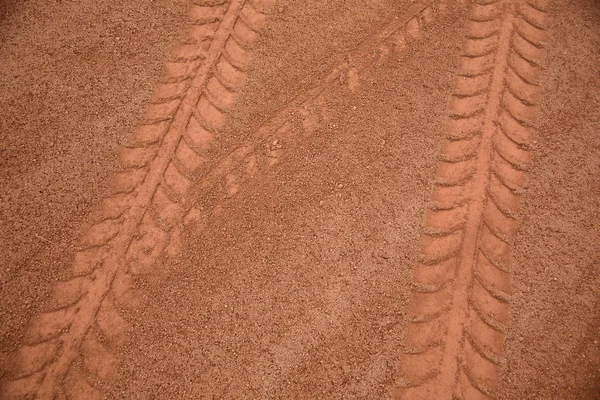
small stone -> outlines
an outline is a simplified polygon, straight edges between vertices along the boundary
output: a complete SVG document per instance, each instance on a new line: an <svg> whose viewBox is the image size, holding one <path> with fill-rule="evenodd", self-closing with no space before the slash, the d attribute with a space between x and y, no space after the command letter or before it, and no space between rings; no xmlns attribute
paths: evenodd
<svg viewBox="0 0 600 400"><path fill-rule="evenodd" d="M519 339L520 342L523 342L524 341L524 337L520 336Z"/></svg>
<svg viewBox="0 0 600 400"><path fill-rule="evenodd" d="M279 7L278 11L279 13L283 13L285 11L285 7Z"/></svg>

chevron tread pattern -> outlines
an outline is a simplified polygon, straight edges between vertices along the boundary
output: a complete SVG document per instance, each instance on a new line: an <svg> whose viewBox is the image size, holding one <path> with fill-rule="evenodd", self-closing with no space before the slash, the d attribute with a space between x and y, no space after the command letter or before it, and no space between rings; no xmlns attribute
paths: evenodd
<svg viewBox="0 0 600 400"><path fill-rule="evenodd" d="M50 310L36 317L30 326L28 334L17 354L13 377L2 385L2 398L71 399L100 399L103 381L110 380L117 370L118 362L115 352L124 342L130 327L126 319L127 311L140 307L144 298L136 293L133 277L151 269L169 244L185 212L189 190L200 175L207 173L205 160L211 155L211 144L218 136L230 107L236 100L252 56L251 52L266 21L265 10L273 4L272 0L194 0L190 11L191 25L166 61L164 76L157 88L128 144L121 148L119 158L120 171L114 175L108 195L92 213L90 226L81 237L73 262L73 279L56 284Z"/></svg>
<svg viewBox="0 0 600 400"><path fill-rule="evenodd" d="M531 147L544 41L547 34L549 1L535 0L488 1L474 1L470 12L466 39L450 105L450 118L447 137L443 144L433 197L425 216L421 261L414 267L414 279L409 321L405 333L405 355L402 362L400 386L395 394L401 399L490 399L506 361L503 346L509 323L509 307L511 299L511 277L510 254L518 226L520 192L526 185L526 172L531 163Z"/></svg>

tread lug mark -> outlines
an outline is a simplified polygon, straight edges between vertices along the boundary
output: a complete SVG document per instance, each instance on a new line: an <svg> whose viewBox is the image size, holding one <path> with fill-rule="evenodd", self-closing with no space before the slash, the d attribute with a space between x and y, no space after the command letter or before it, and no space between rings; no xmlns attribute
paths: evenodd
<svg viewBox="0 0 600 400"><path fill-rule="evenodd" d="M523 18L516 17L515 25L515 29L517 34L524 39L528 41L536 47L540 48L544 48L544 42L547 36L546 32L530 24Z"/></svg>
<svg viewBox="0 0 600 400"><path fill-rule="evenodd" d="M446 312L446 303L451 300L451 293L450 288L444 288L444 289L430 293L426 292L413 291L412 295L411 314L420 319L428 319Z"/></svg>
<svg viewBox="0 0 600 400"><path fill-rule="evenodd" d="M432 196L432 200L428 208L437 209L449 209L460 206L466 203L466 191L465 187L461 186L442 186L438 185Z"/></svg>
<svg viewBox="0 0 600 400"><path fill-rule="evenodd" d="M466 211L466 207L457 207L449 210L427 210L425 216L425 233L434 236L439 236L439 237L448 235L462 228Z"/></svg>
<svg viewBox="0 0 600 400"><path fill-rule="evenodd" d="M220 4L210 5L201 5L195 4L189 12L189 16L190 20L194 23L209 23L219 21L221 20L225 10L225 2Z"/></svg>
<svg viewBox="0 0 600 400"><path fill-rule="evenodd" d="M443 335L443 324L428 324L410 324L407 328L405 334L407 338L405 344L406 350L414 354L424 353L437 346L440 344L435 342L437 338Z"/></svg>
<svg viewBox="0 0 600 400"><path fill-rule="evenodd" d="M255 45L259 38L259 33L253 30L241 19L235 24L233 32L233 36L236 42L240 44L243 48L248 49L252 49Z"/></svg>
<svg viewBox="0 0 600 400"><path fill-rule="evenodd" d="M192 24L182 35L181 44L187 48L190 45L195 45L203 55L210 45L210 40L214 38L214 33L218 27L218 23L210 23L208 24ZM177 50L175 48L172 53L172 58L177 58Z"/></svg>
<svg viewBox="0 0 600 400"><path fill-rule="evenodd" d="M532 161L531 158L531 152L520 148L504 134L503 135L498 129L494 134L492 140L497 154L518 170L527 170Z"/></svg>
<svg viewBox="0 0 600 400"><path fill-rule="evenodd" d="M418 264L415 267L413 284L418 287L422 287L434 289L442 288L444 286L453 278L456 261L455 259L451 259L444 262L432 265Z"/></svg>
<svg viewBox="0 0 600 400"><path fill-rule="evenodd" d="M225 46L225 50L224 54L230 64L235 68L240 71L244 71L249 64L252 58L252 54L249 49L245 49L232 35L232 39L228 41Z"/></svg>
<svg viewBox="0 0 600 400"><path fill-rule="evenodd" d="M99 390L92 386L79 368L75 368L71 367L65 379L64 385L65 393L67 399L80 400L99 400L103 398Z"/></svg>
<svg viewBox="0 0 600 400"><path fill-rule="evenodd" d="M415 16L415 17L409 20L406 25L406 36L409 38L413 40L418 40L421 35L421 30L418 16Z"/></svg>
<svg viewBox="0 0 600 400"><path fill-rule="evenodd" d="M468 118L458 119L451 119L448 123L448 137L452 140L468 139L476 135L479 135L482 129L482 120L481 115L474 115Z"/></svg>
<svg viewBox="0 0 600 400"><path fill-rule="evenodd" d="M151 103L146 106L145 110L144 117L146 121L151 121L163 118L166 116L170 117L174 114L180 103L180 99L172 99L174 100L169 100L158 103Z"/></svg>
<svg viewBox="0 0 600 400"><path fill-rule="evenodd" d="M195 153L201 154L210 150L211 144L213 142L215 135L203 127L196 117L192 117L188 123L187 128L184 133L184 140L187 146L194 150Z"/></svg>
<svg viewBox="0 0 600 400"><path fill-rule="evenodd" d="M223 55L220 60L216 67L217 76L221 83L230 90L237 91L242 88L245 82L246 77L244 73L236 68L230 63L225 55Z"/></svg>
<svg viewBox="0 0 600 400"><path fill-rule="evenodd" d="M470 20L478 22L496 22L502 11L501 8L502 3L500 1L496 1L489 4L479 4L475 1L470 11Z"/></svg>
<svg viewBox="0 0 600 400"><path fill-rule="evenodd" d="M465 97L454 97L451 102L451 107L453 111L451 117L455 118L460 119L468 118L481 112L482 111L486 101L487 93L483 93Z"/></svg>
<svg viewBox="0 0 600 400"><path fill-rule="evenodd" d="M504 185L516 194L519 191L526 185L526 181L525 174L521 171L515 169L503 158L498 155L494 155L491 163L492 165L492 170L498 180Z"/></svg>
<svg viewBox="0 0 600 400"><path fill-rule="evenodd" d="M93 374L103 380L108 380L113 376L117 369L118 361L115 355L101 343L94 329L86 337L82 345L82 351L84 355L83 362L86 369Z"/></svg>
<svg viewBox="0 0 600 400"><path fill-rule="evenodd" d="M161 185L157 190L157 191L153 199L153 206L159 220L164 221L169 228L177 224L181 219L183 217L184 211L183 207L175 202L173 202L165 192Z"/></svg>
<svg viewBox="0 0 600 400"><path fill-rule="evenodd" d="M548 1L503 0L474 4L471 12L465 48L450 105L449 135L443 146L432 204L426 212L421 247L421 262L414 267L412 301L405 336L406 354L400 369L401 378L396 393L402 399L489 399L506 361L503 346L508 325L511 295L510 253L518 228L519 194L526 185L525 172L531 163L532 124L535 118L539 77L548 20Z"/></svg>
<svg viewBox="0 0 600 400"><path fill-rule="evenodd" d="M519 35L514 35L512 39L512 50L516 53L522 58L528 62L531 66L537 66L537 62L541 57L543 53L543 49L539 48Z"/></svg>
<svg viewBox="0 0 600 400"><path fill-rule="evenodd" d="M518 100L527 105L533 105L536 103L538 96L538 89L536 85L532 85L526 82L519 77L510 67L507 73L509 76L507 80L507 88Z"/></svg>
<svg viewBox="0 0 600 400"><path fill-rule="evenodd" d="M201 156L189 146L186 144L185 140L182 140L177 147L175 155L172 162L176 165L177 169L187 178L192 181L196 180L196 175L202 165L206 162L205 158Z"/></svg>
<svg viewBox="0 0 600 400"><path fill-rule="evenodd" d="M530 128L521 124L505 112L501 112L499 118L499 126L503 133L508 137L514 142L522 148L529 148L532 141L532 132Z"/></svg>
<svg viewBox="0 0 600 400"><path fill-rule="evenodd" d="M432 381L439 374L439 370L428 370L427 367L432 364L438 364L443 355L443 349L440 345L439 346L431 347L421 353L406 353L401 368L401 374L407 385L411 386L416 385L427 387L428 381ZM418 398L410 394L410 390L406 392L407 398L415 399ZM443 324L443 320L436 320L440 325ZM417 333L421 334L422 330Z"/></svg>
<svg viewBox="0 0 600 400"><path fill-rule="evenodd" d="M199 61L189 62L167 61L164 67L164 76L162 83L168 84L169 83L174 83L183 82L190 79L193 76L194 72L201 62ZM148 105L150 108L146 110L146 115L155 110L152 106L153 104L151 103ZM159 112L155 114L161 117L164 115ZM180 102L176 102L177 106Z"/></svg>
<svg viewBox="0 0 600 400"><path fill-rule="evenodd" d="M146 167L145 166L152 160L156 154L157 150L157 146L139 147L126 147L122 146L120 151L119 160L120 165L125 169Z"/></svg>
<svg viewBox="0 0 600 400"><path fill-rule="evenodd" d="M83 249L102 246L108 243L109 240L113 238L119 233L120 225L120 221L116 220L105 220L90 227L80 240L79 247Z"/></svg>
<svg viewBox="0 0 600 400"><path fill-rule="evenodd" d="M95 385L110 379L118 368L117 349L123 345L130 327L123 313L138 310L149 300L135 288L132 276L150 271L169 245L175 249L179 233L177 229L189 208L186 202L191 185L198 175L203 173L217 135L225 120L225 111L232 106L243 83L251 56L249 49L256 44L259 28L266 22L266 16L259 10L270 3L239 0L195 0L190 13L192 24L165 64L164 76L146 107L140 124L134 131L128 144L120 149L119 163L121 171L114 174L107 197L91 215L92 224L83 234L73 260L74 279L57 284L51 303L52 309L34 318L27 339L20 348L15 360L19 374L2 383L2 398L44 398L100 399L103 395Z"/></svg>
<svg viewBox="0 0 600 400"><path fill-rule="evenodd" d="M549 16L545 11L539 10L526 1L524 1L518 4L518 11L520 15L527 23L536 28L542 31L546 29L545 27L548 25Z"/></svg>
<svg viewBox="0 0 600 400"><path fill-rule="evenodd" d="M505 90L502 99L502 103L507 111L514 119L523 124L526 125L530 124L533 119L535 115L535 108L531 106L526 105L512 94L509 90Z"/></svg>
<svg viewBox="0 0 600 400"><path fill-rule="evenodd" d="M129 208L132 198L129 194L121 193L102 199L98 207L91 212L90 216L90 220L97 223L107 220L114 220L120 218L126 211Z"/></svg>
<svg viewBox="0 0 600 400"><path fill-rule="evenodd" d="M31 372L32 369L30 364L25 367L27 372L24 376L20 372L18 364L15 367L16 375L19 379L6 382L3 384L2 389L3 399L10 400L20 400L25 399L30 395L32 387L39 387L44 377L44 371L36 372ZM19 356L22 356L23 349L19 349ZM21 358L22 362L26 362L26 358Z"/></svg>
<svg viewBox="0 0 600 400"><path fill-rule="evenodd" d="M205 52L207 49L208 40L205 40L206 44L198 45L198 41L195 43L181 44L173 49L168 59L169 62L182 64L205 60ZM188 82L183 81L181 82L175 82L170 84L166 83L163 83L158 86L155 92L155 98L167 98L166 94L171 93L171 96L183 95L188 86ZM211 35L205 35L205 39L210 39ZM164 94L159 96L158 95L164 92Z"/></svg>
<svg viewBox="0 0 600 400"><path fill-rule="evenodd" d="M436 237L425 235L422 238L422 262L427 265L436 264L454 257L460 248L462 240L462 232L459 231L442 237Z"/></svg>
<svg viewBox="0 0 600 400"><path fill-rule="evenodd" d="M125 194L133 192L142 182L146 176L148 170L144 168L139 168L116 173L113 175L111 185L111 190L113 194Z"/></svg>
<svg viewBox="0 0 600 400"><path fill-rule="evenodd" d="M438 176L435 181L438 185L447 186L462 185L472 177L476 170L476 164L474 159L454 163L446 162L442 162L438 170Z"/></svg>
<svg viewBox="0 0 600 400"><path fill-rule="evenodd" d="M226 4L229 0L192 0L192 4L200 6L217 6Z"/></svg>
<svg viewBox="0 0 600 400"><path fill-rule="evenodd" d="M166 132L171 118L165 118L154 123L148 124L140 125L136 127L133 135L133 139L139 146L152 144L160 141Z"/></svg>
<svg viewBox="0 0 600 400"><path fill-rule="evenodd" d="M216 77L212 77L207 84L206 93L210 98L211 102L220 110L229 110L236 101L239 96L238 93L225 87Z"/></svg>
<svg viewBox="0 0 600 400"><path fill-rule="evenodd" d="M461 66L461 70L460 74L466 76L476 76L489 73L493 66L494 62L494 54L490 53L482 56L476 57L464 57Z"/></svg>
<svg viewBox="0 0 600 400"><path fill-rule="evenodd" d="M510 238L514 236L518 228L518 225L514 218L507 217L494 203L490 201L486 207L484 216L484 220L485 224L489 226L492 231L496 232L504 238Z"/></svg>
<svg viewBox="0 0 600 400"><path fill-rule="evenodd" d="M19 350L19 362L15 367L16 376L29 376L32 372L34 373L40 371L52 357L58 349L58 344L52 341L46 341L44 342L22 346Z"/></svg>
<svg viewBox="0 0 600 400"><path fill-rule="evenodd" d="M147 299L143 296L139 289L136 288L133 283L132 276L128 271L124 272L125 271L118 270L112 283L112 290L114 294L114 304L117 309L123 309L132 312L140 309L144 306Z"/></svg>
<svg viewBox="0 0 600 400"><path fill-rule="evenodd" d="M463 97L474 96L484 92L488 90L490 79L490 75L480 75L473 77L463 77L462 79L458 79L456 83L454 95L458 97Z"/></svg>
<svg viewBox="0 0 600 400"><path fill-rule="evenodd" d="M509 65L513 72L521 78L525 82L535 86L539 86L538 77L538 68L532 65L526 60L520 56L517 52L513 52L509 57Z"/></svg>
<svg viewBox="0 0 600 400"><path fill-rule="evenodd" d="M124 342L129 326L128 322L123 317L118 309L117 310L112 294L111 298L107 298L102 304L96 316L96 323L106 341L110 345L117 347L121 346Z"/></svg>
<svg viewBox="0 0 600 400"><path fill-rule="evenodd" d="M483 39L477 40L471 40L467 41L464 47L463 52L463 56L472 58L485 56L495 51L496 47L497 39L496 35L492 35Z"/></svg>
<svg viewBox="0 0 600 400"><path fill-rule="evenodd" d="M49 309L58 309L71 306L78 302L87 292L89 285L91 281L89 277L79 276L66 281L57 282L54 288L53 294L50 302Z"/></svg>
<svg viewBox="0 0 600 400"><path fill-rule="evenodd" d="M482 22L482 21L470 20L467 25L468 30L467 39L470 40L482 40L491 37L496 36L500 28L500 24L498 19L492 19L494 20Z"/></svg>
<svg viewBox="0 0 600 400"><path fill-rule="evenodd" d="M468 160L476 155L479 145L480 140L479 136L474 136L470 138L461 140L453 140L445 139L440 156L441 160L452 163L453 162L458 162Z"/></svg>
<svg viewBox="0 0 600 400"><path fill-rule="evenodd" d="M73 274L75 277L84 276L91 274L95 269L101 267L103 254L102 253L101 248L92 248L75 252L74 259L72 265L73 270Z"/></svg>
<svg viewBox="0 0 600 400"><path fill-rule="evenodd" d="M150 213L146 213L140 225L138 235L130 244L126 257L131 273L137 275L148 273L152 268L166 246L167 235Z"/></svg>
<svg viewBox="0 0 600 400"><path fill-rule="evenodd" d="M71 324L71 321L77 312L76 307L71 307L67 308L63 308L39 315L33 322L28 337L30 343L41 343L58 337L64 330L68 330Z"/></svg>
<svg viewBox="0 0 600 400"><path fill-rule="evenodd" d="M165 83L159 83L157 87L154 92L152 100L153 103L158 103L163 102L174 99L181 98L181 97L187 89L188 85L188 81L181 81L183 82ZM183 55L179 57L184 57Z"/></svg>
<svg viewBox="0 0 600 400"><path fill-rule="evenodd" d="M177 168L175 164L172 161L168 166L164 173L164 181L167 186L171 190L177 195L179 199L182 199L187 193L192 184L192 181L183 175Z"/></svg>
<svg viewBox="0 0 600 400"><path fill-rule="evenodd" d="M240 18L237 22L242 21L251 29L256 32L258 32L263 28L267 21L267 17L263 10L261 12L260 8L270 7L276 2L272 1L264 1L262 2L258 1L256 2L249 2L242 10L240 14ZM264 3L258 6L252 3L258 3L256 4Z"/></svg>
<svg viewBox="0 0 600 400"><path fill-rule="evenodd" d="M225 117L223 113L214 104L210 102L206 96L200 97L197 107L197 112L200 118L204 125L208 130L212 132L216 132L223 126Z"/></svg>

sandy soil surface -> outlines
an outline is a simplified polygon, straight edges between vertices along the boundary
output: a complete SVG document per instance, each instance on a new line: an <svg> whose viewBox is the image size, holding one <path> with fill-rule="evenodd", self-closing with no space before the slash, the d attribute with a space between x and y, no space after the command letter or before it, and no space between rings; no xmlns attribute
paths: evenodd
<svg viewBox="0 0 600 400"><path fill-rule="evenodd" d="M594 0L411 1L407 0L345 1L227 0L57 1L1 2L0 8L0 259L0 398L220 398L593 399L600 398L600 8Z"/></svg>

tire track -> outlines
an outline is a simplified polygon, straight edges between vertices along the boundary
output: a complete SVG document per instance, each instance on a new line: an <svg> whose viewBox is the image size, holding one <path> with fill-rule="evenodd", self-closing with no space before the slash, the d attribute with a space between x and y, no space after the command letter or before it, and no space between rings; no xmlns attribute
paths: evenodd
<svg viewBox="0 0 600 400"><path fill-rule="evenodd" d="M446 9L446 2L416 3L402 14L410 18L393 21L378 35L364 42L356 49L316 87L294 100L239 147L223 157L218 157L213 145L224 122L225 115L234 103L245 80L245 72L251 60L251 51L266 20L263 10L273 4L272 0L252 1L196 0L191 11L192 25L166 65L166 75L146 108L143 121L134 132L129 143L121 148L119 162L122 170L114 176L109 195L91 215L92 223L83 236L73 262L74 279L56 284L50 310L35 319L16 359L13 379L2 383L2 394L8 398L49 397L100 398L104 380L109 380L117 370L118 359L114 354L123 344L129 330L126 313L143 305L143 298L134 287L133 279L136 275L149 273L163 254L176 255L180 248L179 237L185 225L198 220L207 211L206 202L210 200L210 211L218 210L221 203L238 192L241 182L276 164L286 151L296 146L304 136L289 139L290 125L300 116L300 126L309 135L322 118L323 94L340 83L366 72L383 61L393 47L399 52L419 37L421 28L432 21L435 11ZM201 210L194 206L201 201L205 203ZM282 150L284 136L289 146Z"/></svg>
<svg viewBox="0 0 600 400"><path fill-rule="evenodd" d="M392 52L399 53L405 52L417 42L424 27L432 23L436 15L445 12L447 8L446 2L415 2L393 18L391 22L379 33L365 40L354 49L343 56L343 60L325 77L321 79L322 83L307 90L284 107L272 118L264 123L245 140L242 144L217 162L213 169L190 190L195 194L189 197L194 200L190 205L191 209L188 215L190 222L219 210L223 201L237 194L241 186L277 164L284 157L316 131L327 119L325 107L326 99L338 94L340 88L355 91L360 79L365 77L375 68L381 65Z"/></svg>
<svg viewBox="0 0 600 400"><path fill-rule="evenodd" d="M401 381L397 396L408 399L477 399L490 398L506 360L503 349L504 339L508 329L511 288L510 253L518 227L519 193L526 183L524 174L531 162L532 126L539 86L540 65L548 20L549 0L480 0L473 3L470 13L467 38L451 104L449 132L443 146L433 199L426 213L422 242L422 259L414 268L413 277L414 281L410 315L405 335L406 352L401 368Z"/></svg>
<svg viewBox="0 0 600 400"><path fill-rule="evenodd" d="M253 178L261 171L267 170L279 162L281 158L300 144L302 140L311 135L327 118L324 107L325 99L341 86L346 85L351 92L355 91L361 78L367 76L375 67L380 67L391 54L399 55L414 47L421 37L422 29L433 23L437 16L446 15L451 8L464 9L466 0L431 0L415 2L404 9L387 24L382 31L360 43L357 47L343 56L343 60L326 76L322 79L320 84L308 89L285 106L273 117L264 123L241 145L217 162L211 172L191 189L190 211L186 215L188 223L199 219L201 214L209 213L214 209L219 209L222 200L236 194L243 183Z"/></svg>
<svg viewBox="0 0 600 400"><path fill-rule="evenodd" d="M266 20L265 10L274 0L194 0L190 14L193 22L180 45L174 50L165 68L165 76L145 110L143 121L134 132L130 143L121 149L120 160L121 171L114 176L109 195L92 215L93 222L82 238L73 263L74 279L57 284L51 301L51 310L35 318L15 360L14 377L2 385L3 398L100 398L102 382L114 376L118 362L114 352L123 342L129 327L123 313L140 305L140 299L134 292L131 273L140 273L150 266L168 245L178 219L184 214L183 204L193 183L206 169L205 160L210 156L211 145L223 123L224 115L236 98L245 78L245 70L250 62L252 49Z"/></svg>
<svg viewBox="0 0 600 400"><path fill-rule="evenodd" d="M379 33L361 43L357 48L344 55L344 61L338 65L317 85L295 99L282 109L270 120L261 125L244 143L221 160L208 176L198 184L193 208L189 215L218 214L224 201L236 195L244 185L276 165L315 132L321 124L327 122L327 112L324 108L327 100L346 90L355 91L353 82L367 76L374 69L381 65L391 52L399 53L407 51L416 46L422 29L432 23L437 16L447 10L446 2L430 2L416 2L394 17L391 22ZM275 343L265 350L264 355L246 367L252 387L260 388L253 392L260 397L271 397L274 389L279 387L292 376L304 356L320 344L316 338L328 340L345 327L344 321L351 316L348 309L337 307L334 312L336 322L331 322L331 315L321 310L310 310L307 322L293 326ZM349 298L338 290L342 283L335 279L332 284L332 288L323 294L325 299L335 298L338 303L349 303ZM356 279L364 279L369 271L364 271ZM274 373L265 374L265 371L278 371Z"/></svg>

